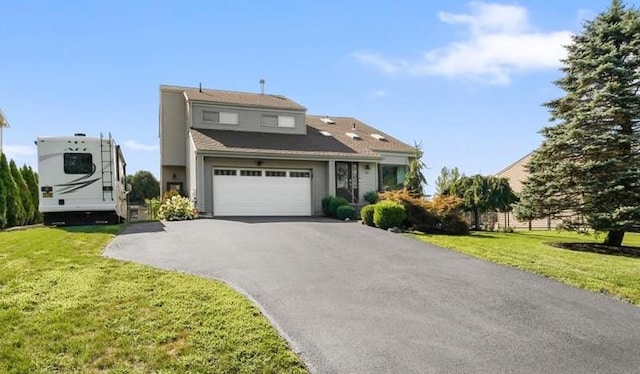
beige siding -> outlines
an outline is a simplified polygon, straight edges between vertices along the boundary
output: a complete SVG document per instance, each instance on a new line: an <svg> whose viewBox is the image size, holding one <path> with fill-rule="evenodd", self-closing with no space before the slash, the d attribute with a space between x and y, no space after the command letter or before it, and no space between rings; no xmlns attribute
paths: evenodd
<svg viewBox="0 0 640 374"><path fill-rule="evenodd" d="M275 110L260 108L253 109L230 106L223 106L209 105L194 103L192 108L193 112L192 121L194 128L226 130L274 133L293 134L306 134L305 113L301 111L295 111ZM238 114L238 125L214 123L203 121L202 111L227 112ZM263 126L263 115L274 116L287 116L295 118L295 128L275 127Z"/></svg>
<svg viewBox="0 0 640 374"><path fill-rule="evenodd" d="M359 201L361 204L365 204L364 196L367 192L372 191L378 191L377 172L377 164L373 163L359 163L359 168L358 172L359 176ZM366 169L368 165L369 169Z"/></svg>
<svg viewBox="0 0 640 374"><path fill-rule="evenodd" d="M508 167L497 174L498 177L507 178L511 187L516 194L520 193L523 187L522 183L528 176L528 171L525 167L531 158L531 153L520 160L513 164Z"/></svg>
<svg viewBox="0 0 640 374"><path fill-rule="evenodd" d="M406 154L384 153L380 152L380 154L383 158L380 162L380 164L389 165L408 165L409 161L409 156Z"/></svg>
<svg viewBox="0 0 640 374"><path fill-rule="evenodd" d="M255 159L227 158L205 157L204 162L204 214L213 214L213 167L236 167L286 169L312 169L312 175L311 187L312 193L312 211L314 215L322 215L322 209L321 202L322 198L328 195L327 186L327 162L317 161L300 161L278 160L261 160L262 164L258 166Z"/></svg>
<svg viewBox="0 0 640 374"><path fill-rule="evenodd" d="M518 221L512 212L507 214L503 213L498 213L497 225L499 229L509 227L520 229L527 229L531 226L531 229L555 229L558 225L562 223L562 220L545 218L528 221ZM505 178L509 180L509 184L514 192L518 194L523 190L523 181L527 179L529 173L526 167L532 157L532 153L528 155L519 160L496 174L499 177Z"/></svg>
<svg viewBox="0 0 640 374"><path fill-rule="evenodd" d="M161 170L160 180L161 184L161 192L165 192L167 182L175 181L172 177L174 171L177 175L180 168L170 168L173 166L185 167L186 163L186 102L184 96L181 92L170 92L160 91L160 98L159 128L160 136ZM185 182L184 176L180 181ZM182 170L181 174L185 174Z"/></svg>
<svg viewBox="0 0 640 374"><path fill-rule="evenodd" d="M195 146L190 135L187 138L187 164L186 171L188 175L187 176L185 188L188 197L193 200L196 199L197 184L196 177L196 157Z"/></svg>

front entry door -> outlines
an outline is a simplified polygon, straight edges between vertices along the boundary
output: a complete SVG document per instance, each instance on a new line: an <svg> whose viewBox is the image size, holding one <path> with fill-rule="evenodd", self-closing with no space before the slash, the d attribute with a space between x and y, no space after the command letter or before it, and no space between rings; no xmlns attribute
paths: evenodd
<svg viewBox="0 0 640 374"><path fill-rule="evenodd" d="M359 192L358 187L359 183L358 170L358 163L352 162L335 162L336 172L336 196L345 198L351 203L358 203L358 198Z"/></svg>

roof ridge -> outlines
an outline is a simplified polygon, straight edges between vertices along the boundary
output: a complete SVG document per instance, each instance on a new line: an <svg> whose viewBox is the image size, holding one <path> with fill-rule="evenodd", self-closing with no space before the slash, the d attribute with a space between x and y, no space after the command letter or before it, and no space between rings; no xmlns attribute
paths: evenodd
<svg viewBox="0 0 640 374"><path fill-rule="evenodd" d="M501 174L509 169L513 167L522 161L526 158L533 154L537 149L528 153L524 156L518 159L517 161L513 162L499 171L493 174L497 176L497 175Z"/></svg>
<svg viewBox="0 0 640 374"><path fill-rule="evenodd" d="M208 88L202 87L202 93L206 93L206 91L227 93L231 93L251 95L264 96L266 95L274 97L285 98L288 100L293 101L288 97L284 95L280 94L267 93L253 92L233 90L221 89ZM166 88L194 90L200 90L200 87L179 86L173 85L160 85L161 89Z"/></svg>

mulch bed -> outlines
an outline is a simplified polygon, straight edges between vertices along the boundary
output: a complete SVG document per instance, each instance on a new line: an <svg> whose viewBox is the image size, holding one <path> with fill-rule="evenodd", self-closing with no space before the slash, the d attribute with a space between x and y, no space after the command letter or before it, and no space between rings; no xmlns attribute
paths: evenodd
<svg viewBox="0 0 640 374"><path fill-rule="evenodd" d="M545 243L558 248L576 251L587 252L610 255L640 258L640 248L637 247L623 246L618 247L614 246L609 246L597 243L567 243L549 242L551 243Z"/></svg>

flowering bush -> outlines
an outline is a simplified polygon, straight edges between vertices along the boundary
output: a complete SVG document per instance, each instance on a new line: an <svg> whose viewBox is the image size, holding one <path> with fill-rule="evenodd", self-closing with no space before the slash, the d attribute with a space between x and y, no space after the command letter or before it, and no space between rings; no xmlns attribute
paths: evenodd
<svg viewBox="0 0 640 374"><path fill-rule="evenodd" d="M196 210L191 200L186 197L175 195L165 200L159 208L158 218L162 220L167 220L171 221L176 220L188 220L196 218Z"/></svg>

